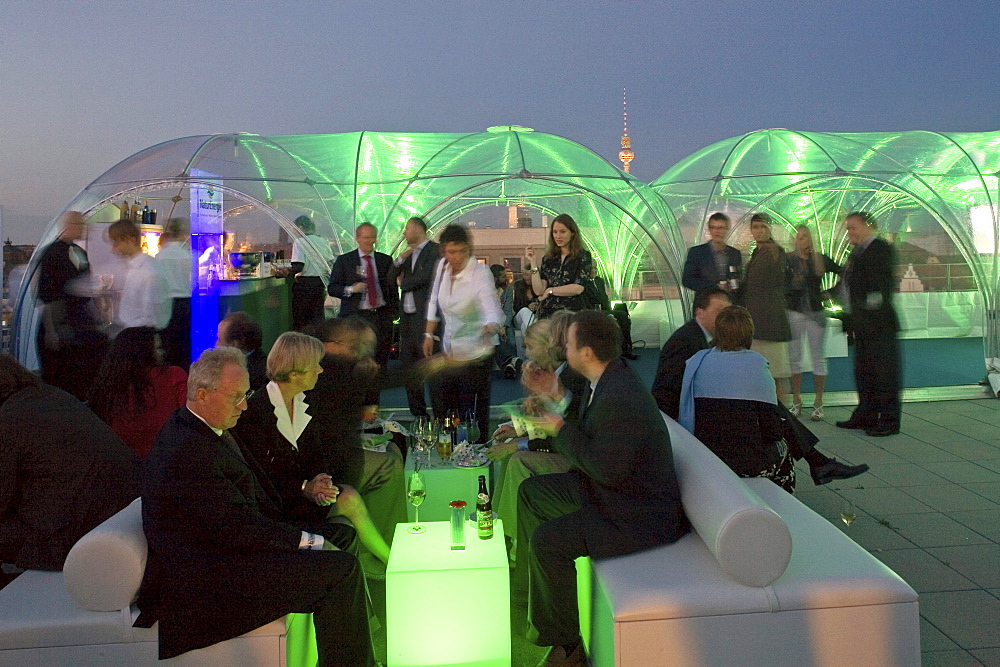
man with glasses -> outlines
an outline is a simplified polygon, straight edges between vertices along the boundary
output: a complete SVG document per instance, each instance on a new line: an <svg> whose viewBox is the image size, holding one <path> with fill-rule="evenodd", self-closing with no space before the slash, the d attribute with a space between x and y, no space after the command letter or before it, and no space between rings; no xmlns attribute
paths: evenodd
<svg viewBox="0 0 1000 667"><path fill-rule="evenodd" d="M159 658L164 659L233 638L294 612L313 612L320 664L372 665L373 660L361 572L356 557L343 551L354 539L354 530L346 524L295 525L288 520L279 494L248 451L241 447L228 431L238 422L251 391L243 353L239 349L224 347L206 350L190 369L187 403L165 423L146 463L142 483L143 524L151 555L138 604L143 613L138 623L146 626L159 619Z"/></svg>
<svg viewBox="0 0 1000 667"><path fill-rule="evenodd" d="M730 218L719 211L709 217L707 223L710 239L707 243L690 248L683 270L682 285L696 292L713 288L720 288L730 293L738 289L741 280L742 260L740 251L725 243L730 227Z"/></svg>

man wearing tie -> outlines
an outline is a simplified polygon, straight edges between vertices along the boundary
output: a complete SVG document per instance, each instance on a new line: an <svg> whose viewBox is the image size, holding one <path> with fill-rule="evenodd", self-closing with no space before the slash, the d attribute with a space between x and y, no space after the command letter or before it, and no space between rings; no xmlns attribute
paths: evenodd
<svg viewBox="0 0 1000 667"><path fill-rule="evenodd" d="M420 217L413 217L404 225L403 236L408 246L393 263L391 280L399 286L401 292L400 309L400 338L399 357L405 368L423 357L422 348L425 329L425 318L428 296L434 276L435 263L440 257L439 245L428 238L426 224ZM406 386L409 409L414 417L428 416L423 383Z"/></svg>
<svg viewBox="0 0 1000 667"><path fill-rule="evenodd" d="M893 276L894 254L891 244L876 237L876 221L867 213L857 212L848 215L845 222L848 239L854 246L846 266L844 278L848 292L848 315L845 328L853 331L855 346L854 374L860 402L849 419L837 422L836 427L862 429L871 437L882 437L899 433L901 413L899 396L900 386L900 362L897 339L898 319L892 304L892 294L896 281Z"/></svg>
<svg viewBox="0 0 1000 667"><path fill-rule="evenodd" d="M392 274L393 259L388 255L374 250L377 240L377 230L373 224L365 222L356 227L357 250L348 252L338 257L333 266L328 288L329 295L341 299L340 318L356 314L370 323L376 334L375 361L384 368L388 360L391 346L393 324L398 308L398 290Z"/></svg>
<svg viewBox="0 0 1000 667"><path fill-rule="evenodd" d="M529 638L539 645L552 647L545 664L584 664L580 638L574 558L587 555L598 558L623 555L675 541L689 530L682 508L668 431L655 401L633 370L620 359L622 336L615 319L600 311L582 311L575 315L567 333L566 356L570 366L590 381L580 402L580 421L575 425L552 412L543 412L536 420L541 429L553 437L553 449L567 457L575 468L569 472L541 475L527 479L520 485L518 506L519 544L529 544Z"/></svg>

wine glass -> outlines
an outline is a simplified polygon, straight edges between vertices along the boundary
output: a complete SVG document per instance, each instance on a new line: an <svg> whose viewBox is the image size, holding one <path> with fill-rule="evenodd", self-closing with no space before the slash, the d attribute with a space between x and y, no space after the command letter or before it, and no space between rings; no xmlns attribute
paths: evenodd
<svg viewBox="0 0 1000 667"><path fill-rule="evenodd" d="M416 534L425 532L426 528L419 524L419 507L424 501L426 497L426 489L424 477L419 471L414 471L410 476L408 486L407 497L409 502L414 506L415 512L415 522L408 530L408 532Z"/></svg>
<svg viewBox="0 0 1000 667"><path fill-rule="evenodd" d="M840 511L840 519L849 527L853 524L857 516L857 511L854 505L849 501L845 499L842 503Z"/></svg>

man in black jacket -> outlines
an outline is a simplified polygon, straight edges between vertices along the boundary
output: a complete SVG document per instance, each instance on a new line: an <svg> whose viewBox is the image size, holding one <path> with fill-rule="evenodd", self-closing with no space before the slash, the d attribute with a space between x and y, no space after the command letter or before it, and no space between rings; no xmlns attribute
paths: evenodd
<svg viewBox="0 0 1000 667"><path fill-rule="evenodd" d="M427 237L426 223L419 216L408 220L404 227L403 234L407 247L394 262L390 280L397 283L401 292L400 307L400 327L399 358L404 366L409 366L423 357L422 351L427 315L427 304L437 262L440 258L439 245ZM414 382L406 387L409 410L414 417L428 417L428 415L423 382Z"/></svg>
<svg viewBox="0 0 1000 667"><path fill-rule="evenodd" d="M361 571L356 558L343 550L353 539L353 529L343 524L293 525L284 514L281 498L248 451L240 447L227 430L235 425L245 407L250 385L243 354L234 348L208 349L190 369L187 403L166 422L146 463L142 482L143 524L150 552L140 605L143 624L159 619L159 658L166 659L243 634L293 612L313 612L320 665L373 665L373 661Z"/></svg>
<svg viewBox="0 0 1000 667"><path fill-rule="evenodd" d="M899 433L901 414L900 398L900 360L897 337L899 325L896 313L892 305L894 252L891 245L876 237L876 221L868 213L856 212L848 215L845 224L849 242L855 245L846 265L844 278L849 295L846 328L853 333L855 345L854 371L859 403L849 420L837 422L837 427L865 429L868 436L881 437Z"/></svg>
<svg viewBox="0 0 1000 667"><path fill-rule="evenodd" d="M694 246L689 250L682 273L682 284L691 290L698 291L713 288L720 288L732 293L738 286L742 270L742 259L740 251L725 243L730 225L729 216L717 211L708 218L707 225L711 241L701 245Z"/></svg>
<svg viewBox="0 0 1000 667"><path fill-rule="evenodd" d="M682 509L668 432L654 401L637 375L621 359L621 334L613 318L596 310L576 313L568 332L566 354L569 365L589 380L589 389L580 400L580 422L575 426L553 412L542 413L537 424L554 437L553 448L571 461L574 471L537 476L524 481L519 490L518 518L522 535L529 535L529 637L541 646L552 646L547 661L556 664L582 664L583 652L580 641L574 558L587 555L598 558L623 555L675 541L690 528Z"/></svg>

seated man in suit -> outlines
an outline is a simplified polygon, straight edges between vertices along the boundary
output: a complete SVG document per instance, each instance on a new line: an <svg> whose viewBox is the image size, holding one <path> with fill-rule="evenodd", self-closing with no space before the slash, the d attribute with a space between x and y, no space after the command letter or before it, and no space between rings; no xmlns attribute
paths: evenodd
<svg viewBox="0 0 1000 667"><path fill-rule="evenodd" d="M693 318L676 330L662 348L657 371L652 388L652 393L661 410L674 419L678 419L681 388L687 361L699 351L711 347L711 338L714 334L716 316L725 308L731 305L729 295L721 288L711 288L696 292L693 307ZM783 425L783 432L794 458L806 460L810 467L812 479L816 485L825 484L835 479L848 479L869 470L868 464L850 466L828 457L814 448L819 439L779 402L777 409Z"/></svg>
<svg viewBox="0 0 1000 667"><path fill-rule="evenodd" d="M1 354L0 359L0 562L13 564L24 569L62 570L66 556L78 539L138 497L140 461L134 452L96 415L76 398L65 391L43 383L39 377L21 365L11 355Z"/></svg>
<svg viewBox="0 0 1000 667"><path fill-rule="evenodd" d="M682 273L682 284L691 290L698 291L718 287L730 293L738 288L742 269L742 259L740 251L725 243L730 225L730 217L720 212L711 214L707 222L710 238L709 242L701 245L694 246L689 250Z"/></svg>
<svg viewBox="0 0 1000 667"><path fill-rule="evenodd" d="M543 646L552 646L545 664L583 664L584 658L580 637L574 559L586 555L599 558L623 555L675 541L688 531L688 523L682 509L668 432L653 398L634 371L621 358L621 333L614 319L597 310L576 313L567 335L566 356L570 366L590 381L580 404L581 417L575 426L553 412L543 411L536 421L539 427L554 437L553 448L571 460L574 471L532 477L521 484L519 495L519 540L529 547L529 638Z"/></svg>
<svg viewBox="0 0 1000 667"><path fill-rule="evenodd" d="M287 520L280 496L250 453L239 445L228 430L236 424L251 393L244 355L239 349L224 347L206 350L190 369L187 406L180 408L163 427L147 461L142 482L142 516L150 553L140 606L144 614L139 623L159 620L159 658L166 659L244 634L292 612L313 612L320 665L373 665L362 575L356 557L342 550L353 541L354 530L343 524L294 525Z"/></svg>

